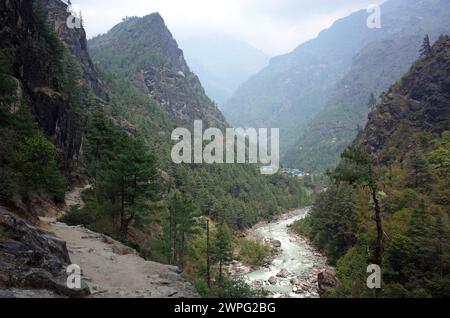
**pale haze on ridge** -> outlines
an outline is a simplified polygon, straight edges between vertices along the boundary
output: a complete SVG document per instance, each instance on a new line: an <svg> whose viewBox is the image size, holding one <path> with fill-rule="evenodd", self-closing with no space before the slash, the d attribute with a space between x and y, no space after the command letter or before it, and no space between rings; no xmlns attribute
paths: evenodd
<svg viewBox="0 0 450 318"><path fill-rule="evenodd" d="M176 38L202 35L214 33L219 33L234 37L249 44L271 56L287 53L291 51L301 43L317 36L320 31L330 26L334 21L360 9L367 9L369 5L381 3L385 0L227 0L131 0L127 1L119 0L73 0L72 4L81 9L88 38L107 32L111 28L127 16L142 16L155 12L159 12Z"/></svg>

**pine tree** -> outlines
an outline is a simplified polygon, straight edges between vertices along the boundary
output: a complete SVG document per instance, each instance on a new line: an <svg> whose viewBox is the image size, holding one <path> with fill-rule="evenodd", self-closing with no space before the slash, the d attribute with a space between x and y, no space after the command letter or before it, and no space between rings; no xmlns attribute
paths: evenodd
<svg viewBox="0 0 450 318"><path fill-rule="evenodd" d="M377 101L374 94L372 93L371 92L368 103L369 110L373 111L375 108L376 107Z"/></svg>
<svg viewBox="0 0 450 318"><path fill-rule="evenodd" d="M223 223L218 226L218 228L214 244L214 250L213 257L214 261L219 264L219 283L221 284L223 280L223 265L232 260L232 233L230 229L227 224Z"/></svg>
<svg viewBox="0 0 450 318"><path fill-rule="evenodd" d="M420 156L417 152L414 152L411 157L411 160L410 165L414 175L414 184L415 188L417 188L428 180L429 176L429 166L427 161L422 158L424 157Z"/></svg>
<svg viewBox="0 0 450 318"><path fill-rule="evenodd" d="M141 215L149 208L148 201L157 199L157 171L155 158L147 152L144 139L138 135L134 135L125 139L128 145L120 156L116 166L119 170L117 171L120 175L121 183L121 233L125 239L128 233L128 229L130 224L137 216Z"/></svg>
<svg viewBox="0 0 450 318"><path fill-rule="evenodd" d="M170 232L168 234L171 253L170 258L172 264L176 264L183 268L185 264L185 257L188 247L189 239L198 232L197 225L195 219L199 214L198 209L191 198L187 197L175 192L170 195L169 202L169 211L168 226L166 226Z"/></svg>
<svg viewBox="0 0 450 318"><path fill-rule="evenodd" d="M426 58L426 57L430 56L431 52L431 46L430 42L429 35L427 34L424 39L421 47L420 54L422 58Z"/></svg>
<svg viewBox="0 0 450 318"><path fill-rule="evenodd" d="M351 146L342 154L343 164L341 164L331 176L336 182L347 182L352 185L358 185L369 190L374 207L377 236L375 250L372 261L377 265L381 266L383 261L384 245L384 235L382 221L381 203L379 197L380 188L378 179L379 177L374 170L374 164L373 160L364 148L360 146ZM377 288L376 293L378 297L380 294L381 290Z"/></svg>

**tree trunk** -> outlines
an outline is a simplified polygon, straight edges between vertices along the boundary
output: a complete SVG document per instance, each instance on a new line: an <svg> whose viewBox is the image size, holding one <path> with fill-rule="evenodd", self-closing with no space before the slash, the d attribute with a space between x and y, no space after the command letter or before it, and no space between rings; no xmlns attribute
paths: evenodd
<svg viewBox="0 0 450 318"><path fill-rule="evenodd" d="M375 251L374 260L375 264L381 267L382 265L384 248L383 237L383 233L382 220L380 203L377 196L377 191L376 187L372 187L372 198L374 202L375 208L375 216L377 231L377 239ZM376 297L379 297L381 293L381 287L380 289L376 289Z"/></svg>
<svg viewBox="0 0 450 318"><path fill-rule="evenodd" d="M120 221L120 231L122 236L123 234L124 229L125 213L125 197L124 199L125 193L125 187L124 182L122 179L121 188L121 202Z"/></svg>
<svg viewBox="0 0 450 318"><path fill-rule="evenodd" d="M172 209L169 209L169 246L171 250L173 247L173 214ZM171 251L170 255L170 259L169 261L171 265L174 265L173 258L173 251Z"/></svg>
<svg viewBox="0 0 450 318"><path fill-rule="evenodd" d="M209 223L209 219L207 219L206 227L207 233L207 248L206 252L207 270L207 284L209 289L211 289L211 285L210 268L210 238Z"/></svg>
<svg viewBox="0 0 450 318"><path fill-rule="evenodd" d="M220 287L222 287L223 275L223 263L222 258L219 262L219 281Z"/></svg>
<svg viewBox="0 0 450 318"><path fill-rule="evenodd" d="M185 234L183 231L182 236L181 246L180 257L180 268L183 272L184 270L184 266L185 244Z"/></svg>

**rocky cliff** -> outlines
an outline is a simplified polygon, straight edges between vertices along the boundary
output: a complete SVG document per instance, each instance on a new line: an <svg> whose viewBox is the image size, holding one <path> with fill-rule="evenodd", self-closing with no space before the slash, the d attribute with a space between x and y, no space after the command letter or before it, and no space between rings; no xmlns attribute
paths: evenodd
<svg viewBox="0 0 450 318"><path fill-rule="evenodd" d="M82 24L80 28L69 28L67 25L67 21L71 13L67 4L59 0L38 0L34 3L42 8L42 12L52 30L56 33L58 37L64 44L70 53L78 63L81 69L83 82L86 88L91 88L96 95L100 97L105 97L104 87L100 81L99 81L97 72L89 55L86 36L86 33Z"/></svg>
<svg viewBox="0 0 450 318"><path fill-rule="evenodd" d="M225 120L218 108L206 95L198 77L189 68L179 47L159 14L155 13L141 18L128 18L110 30L107 34L99 36L89 41L89 47L93 60L98 64L100 68L109 70L116 76L129 79L137 88L160 103L168 114L172 122L177 125L193 125L193 120L203 120L206 126L226 127Z"/></svg>
<svg viewBox="0 0 450 318"><path fill-rule="evenodd" d="M45 19L37 8L33 8L32 1L0 1L0 37L1 49L12 52L12 69L11 74L16 85L16 96L27 104L31 109L39 125L47 136L61 151L61 160L66 163L78 157L81 145L81 132L80 128L83 118L77 113L76 108L79 103L76 97L71 96L76 86L75 79L70 77L70 72L67 61L67 56L63 46L59 40L46 25Z"/></svg>

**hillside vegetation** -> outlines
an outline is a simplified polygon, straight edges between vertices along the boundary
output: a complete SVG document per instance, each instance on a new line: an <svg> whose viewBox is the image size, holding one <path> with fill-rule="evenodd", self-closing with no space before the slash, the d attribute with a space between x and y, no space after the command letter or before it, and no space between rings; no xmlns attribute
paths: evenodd
<svg viewBox="0 0 450 318"><path fill-rule="evenodd" d="M331 263L337 265L337 273L341 283L333 295L340 297L370 297L374 295L366 286L366 269L369 264L381 264L383 283L381 297L448 297L450 293L450 224L449 220L450 158L450 37L441 36L438 42L430 50L425 41L421 59L414 63L410 71L383 96L381 102L369 116L368 124L355 141L344 153L337 169L330 174L332 183L327 191L320 195L309 218L295 225L300 233L308 235L313 242L328 255Z"/></svg>

